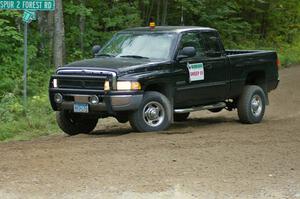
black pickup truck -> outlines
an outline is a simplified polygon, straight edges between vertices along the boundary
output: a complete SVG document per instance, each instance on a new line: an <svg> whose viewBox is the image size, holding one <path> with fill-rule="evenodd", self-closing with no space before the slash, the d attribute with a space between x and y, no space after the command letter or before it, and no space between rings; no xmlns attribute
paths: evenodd
<svg viewBox="0 0 300 199"><path fill-rule="evenodd" d="M279 81L278 70L279 62L276 52L270 51L259 51L225 50L218 33L215 29L199 27L172 27L168 26L152 28L146 27L129 29L119 32L102 48L94 45L93 52L96 58L75 62L58 68L55 74L50 79L49 96L53 110L57 111L57 121L59 126L66 134L73 135L92 132L95 127L99 118L114 117L121 123L125 123L129 121L134 130L143 132L148 131L161 131L167 129L173 121L185 121L191 112L195 111L208 110L212 112L218 112L224 109L231 111L237 108L239 118L242 123L254 124L262 121L268 101L268 93L277 88Z"/></svg>

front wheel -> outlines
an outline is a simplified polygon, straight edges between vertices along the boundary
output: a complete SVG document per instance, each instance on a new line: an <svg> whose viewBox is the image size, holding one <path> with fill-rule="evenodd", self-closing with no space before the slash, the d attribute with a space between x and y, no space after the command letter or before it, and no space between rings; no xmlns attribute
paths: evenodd
<svg viewBox="0 0 300 199"><path fill-rule="evenodd" d="M265 93L262 88L258 87L260 86L250 85L252 86L246 86L244 89L242 94L239 99L238 104L238 114L239 118L242 123L251 124L260 123L262 120L264 116L266 104L266 97Z"/></svg>
<svg viewBox="0 0 300 199"><path fill-rule="evenodd" d="M138 110L130 114L129 121L134 130L141 132L163 131L164 130L168 128L171 123L171 116L172 112L171 105L168 99L162 94L158 92L150 91L152 92L146 92L144 96L143 100Z"/></svg>
<svg viewBox="0 0 300 199"><path fill-rule="evenodd" d="M58 125L61 129L63 131L67 134L71 136L78 135L76 134L84 133L86 134L92 132L96 126L98 121L98 118L90 117L85 117L81 115L77 115L73 113L66 111L56 112L56 118Z"/></svg>

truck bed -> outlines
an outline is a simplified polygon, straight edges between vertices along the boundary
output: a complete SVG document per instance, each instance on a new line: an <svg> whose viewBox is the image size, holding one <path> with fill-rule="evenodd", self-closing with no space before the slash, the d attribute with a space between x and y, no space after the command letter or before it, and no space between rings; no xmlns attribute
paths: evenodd
<svg viewBox="0 0 300 199"><path fill-rule="evenodd" d="M243 88L243 82L245 82L248 74L255 76L263 74L265 78L267 87L265 89L268 91L272 90L276 88L278 83L277 58L277 53L273 51L255 50L225 50L226 54L229 60L231 67L231 95L239 95ZM256 71L256 73L252 73L252 71Z"/></svg>
<svg viewBox="0 0 300 199"><path fill-rule="evenodd" d="M255 50L226 50L225 52L230 61L231 65L239 67L248 66L260 66L263 68L267 67L267 66L271 67L275 67L277 59L277 54L275 51Z"/></svg>
<svg viewBox="0 0 300 199"><path fill-rule="evenodd" d="M254 55L252 54L268 53L272 52L273 51L258 50L226 50L225 53L226 51L226 55L230 56L231 55L241 55L250 54Z"/></svg>

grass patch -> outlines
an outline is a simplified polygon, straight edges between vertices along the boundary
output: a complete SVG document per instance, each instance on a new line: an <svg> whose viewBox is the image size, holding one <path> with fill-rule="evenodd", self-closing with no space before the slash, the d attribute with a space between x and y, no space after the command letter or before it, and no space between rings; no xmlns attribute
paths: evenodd
<svg viewBox="0 0 300 199"><path fill-rule="evenodd" d="M1 119L0 120L0 141L23 140L21 141L28 140L34 138L58 133L59 131L55 119L55 114L52 110L49 104L47 95L31 97L28 102L26 110L22 105L20 100L9 93L9 96L5 96L1 101L0 110Z"/></svg>
<svg viewBox="0 0 300 199"><path fill-rule="evenodd" d="M281 61L282 66L284 67L288 67L292 65L299 64L300 64L300 38L293 43L294 44L289 45L285 45L281 47L278 51L279 57Z"/></svg>

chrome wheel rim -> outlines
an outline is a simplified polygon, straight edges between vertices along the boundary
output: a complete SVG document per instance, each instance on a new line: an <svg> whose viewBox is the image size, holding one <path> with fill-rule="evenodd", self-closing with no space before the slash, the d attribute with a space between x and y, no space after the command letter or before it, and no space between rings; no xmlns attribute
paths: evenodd
<svg viewBox="0 0 300 199"><path fill-rule="evenodd" d="M154 102L148 102L150 103L146 104L143 110L143 118L146 124L152 127L156 127L160 126L163 122L165 117L165 111L163 107L160 103L156 102L152 101Z"/></svg>
<svg viewBox="0 0 300 199"><path fill-rule="evenodd" d="M252 114L256 117L259 117L261 115L263 108L263 104L262 99L259 95L255 95L252 97L251 104L251 110Z"/></svg>

